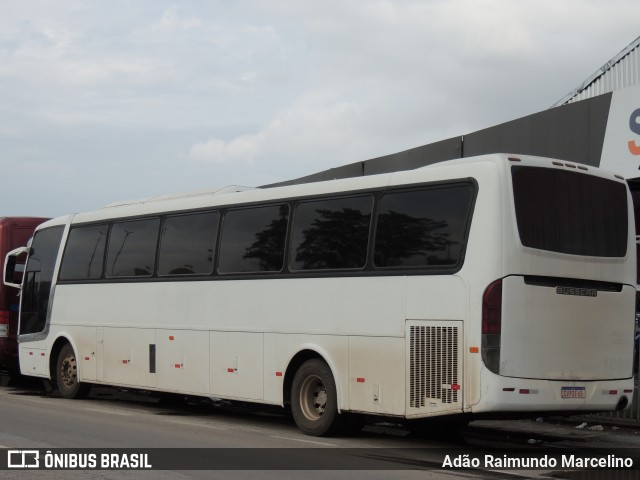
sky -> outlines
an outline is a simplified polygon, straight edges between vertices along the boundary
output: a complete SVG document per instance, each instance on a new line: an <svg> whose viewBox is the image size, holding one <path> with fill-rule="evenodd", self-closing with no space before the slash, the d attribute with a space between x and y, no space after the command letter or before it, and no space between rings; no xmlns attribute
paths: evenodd
<svg viewBox="0 0 640 480"><path fill-rule="evenodd" d="M232 185L257 186L307 175L329 168L390 154L502 123L549 108L640 35L640 3L636 0L287 0L135 0L0 0L0 165L3 184L0 190L0 215L57 216L94 209L118 201Z"/></svg>

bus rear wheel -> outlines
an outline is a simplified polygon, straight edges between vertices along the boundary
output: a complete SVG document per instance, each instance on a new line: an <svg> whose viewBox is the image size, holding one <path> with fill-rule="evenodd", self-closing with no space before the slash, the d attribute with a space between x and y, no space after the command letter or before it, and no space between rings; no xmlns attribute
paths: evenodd
<svg viewBox="0 0 640 480"><path fill-rule="evenodd" d="M337 407L337 391L331 370L325 362L319 359L312 359L303 363L297 371L292 382L291 395L291 409L294 420L299 429L305 434L313 436L322 436L342 433L343 427L346 420L346 415L339 415Z"/></svg>
<svg viewBox="0 0 640 480"><path fill-rule="evenodd" d="M91 388L90 384L83 383L79 381L77 371L77 358L72 346L67 343L62 348L59 353L56 366L56 381L59 393L63 398L76 399L85 398L89 393Z"/></svg>

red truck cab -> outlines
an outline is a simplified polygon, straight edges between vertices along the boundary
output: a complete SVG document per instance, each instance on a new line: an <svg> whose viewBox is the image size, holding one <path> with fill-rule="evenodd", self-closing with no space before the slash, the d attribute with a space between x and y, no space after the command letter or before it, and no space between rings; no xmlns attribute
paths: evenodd
<svg viewBox="0 0 640 480"><path fill-rule="evenodd" d="M12 374L19 373L17 341L18 319L20 296L19 290L0 283L0 371ZM6 254L17 247L26 246L36 227L48 219L37 217L0 217L0 271L4 271L4 265ZM21 278L16 278L14 283L21 283ZM22 272L19 264L15 271ZM26 256L23 257L22 262L26 261Z"/></svg>

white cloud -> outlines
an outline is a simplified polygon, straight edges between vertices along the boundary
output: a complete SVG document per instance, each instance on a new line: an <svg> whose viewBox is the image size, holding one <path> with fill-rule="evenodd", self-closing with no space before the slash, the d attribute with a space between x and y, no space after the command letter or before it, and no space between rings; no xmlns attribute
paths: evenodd
<svg viewBox="0 0 640 480"><path fill-rule="evenodd" d="M640 6L637 1L581 0L394 0L301 2L297 0L181 2L151 0L96 2L69 1L64 8L48 0L5 2L0 20L0 136L5 162L17 165L29 164L31 172L47 171L42 180L41 214L62 213L62 194L51 195L47 185L64 183L49 166L77 165L94 162L104 169L99 179L87 178L84 195L117 200L173 191L232 183L252 185L301 176L334 166L379 156L483 128L544 109L568 92L636 37ZM0 198L7 211L18 208L20 195L6 191ZM119 171L126 171L126 181L116 179Z"/></svg>
<svg viewBox="0 0 640 480"><path fill-rule="evenodd" d="M175 6L173 6L164 12L160 21L149 30L149 33L153 34L157 34L161 32L172 32L178 30L189 30L201 26L202 22L201 19L191 16L184 18L179 15Z"/></svg>
<svg viewBox="0 0 640 480"><path fill-rule="evenodd" d="M338 158L347 158L354 153L354 146L362 141L357 132L362 116L356 104L327 97L326 93L314 92L307 95L297 101L291 108L278 112L269 123L256 133L239 135L227 141L217 138L194 144L190 150L190 158L215 164L231 164L252 166L262 170L287 168L299 170L300 166L312 164L329 166Z"/></svg>
<svg viewBox="0 0 640 480"><path fill-rule="evenodd" d="M232 163L244 165L249 165L254 162L255 157L258 152L264 135L243 135L235 138L228 142L214 138L202 143L198 143L192 146L190 150L190 154L194 159L209 162L216 164L227 164Z"/></svg>
<svg viewBox="0 0 640 480"><path fill-rule="evenodd" d="M125 85L130 86L156 84L162 78L169 78L172 74L172 67L153 60L136 58L115 57L111 58L103 58L97 61L89 59L81 61L69 61L62 64L52 72L55 78L65 85L72 86L85 86L90 87L107 84L112 86Z"/></svg>

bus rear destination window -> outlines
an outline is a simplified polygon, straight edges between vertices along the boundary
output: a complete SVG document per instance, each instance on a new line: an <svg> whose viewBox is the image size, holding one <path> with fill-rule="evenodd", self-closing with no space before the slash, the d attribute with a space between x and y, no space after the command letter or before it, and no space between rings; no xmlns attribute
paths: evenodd
<svg viewBox="0 0 640 480"><path fill-rule="evenodd" d="M628 223L626 184L595 176L560 169L523 166L512 166L512 177L516 218L521 241L524 246L566 254L600 257L625 257L627 248Z"/></svg>

